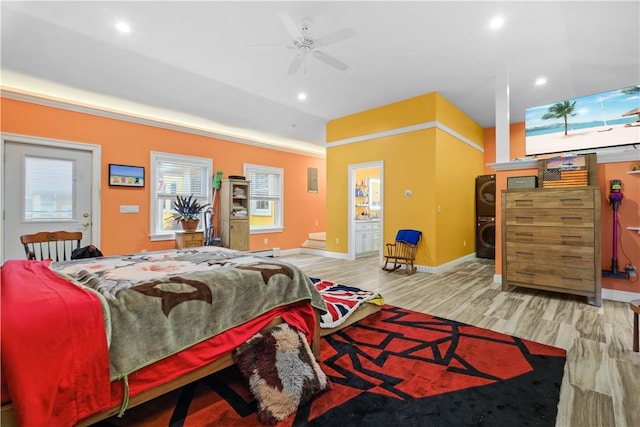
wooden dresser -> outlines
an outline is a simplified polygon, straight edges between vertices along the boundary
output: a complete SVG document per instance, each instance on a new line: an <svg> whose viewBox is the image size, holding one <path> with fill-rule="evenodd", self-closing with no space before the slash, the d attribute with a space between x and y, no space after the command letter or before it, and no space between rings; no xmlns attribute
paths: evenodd
<svg viewBox="0 0 640 427"><path fill-rule="evenodd" d="M590 303L601 307L600 202L600 188L593 186L576 188L511 189L502 191L502 288L504 292L514 286L532 288L580 295L588 297Z"/></svg>

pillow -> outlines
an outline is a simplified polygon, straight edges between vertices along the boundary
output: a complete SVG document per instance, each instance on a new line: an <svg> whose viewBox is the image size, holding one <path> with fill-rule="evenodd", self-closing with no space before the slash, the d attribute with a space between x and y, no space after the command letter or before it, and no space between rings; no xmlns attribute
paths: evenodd
<svg viewBox="0 0 640 427"><path fill-rule="evenodd" d="M330 388L330 384L325 374L317 363L304 334L284 322L268 330L257 334L233 351L233 358L243 376L248 379L251 392L258 404L258 418L264 424L273 425L278 421L282 421L295 412L299 406L309 401L316 394Z"/></svg>

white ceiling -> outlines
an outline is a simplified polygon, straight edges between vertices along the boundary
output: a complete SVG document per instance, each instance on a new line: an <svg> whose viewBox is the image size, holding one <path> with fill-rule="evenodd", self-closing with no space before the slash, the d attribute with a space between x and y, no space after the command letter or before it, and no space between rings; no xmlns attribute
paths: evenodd
<svg viewBox="0 0 640 427"><path fill-rule="evenodd" d="M1 59L3 89L35 92L109 108L138 109L142 113L256 140L285 142L324 151L326 121L432 91L438 91L483 127L495 126L495 75L508 73L510 90L510 122L523 122L525 108L640 83L640 1L532 2L337 1L255 2L244 1L154 2L147 1L25 2L1 1L2 32ZM341 72L311 57L295 76L287 73L295 51L283 48L267 49L263 47L291 45L291 37L280 19L282 11L297 22L308 21L316 38L347 28L354 29L356 36L320 49L349 65ZM503 29L491 31L488 22L498 14L505 18ZM132 26L131 34L118 33L113 27L121 19ZM545 87L534 86L534 80L542 75L549 80ZM300 90L309 94L303 103L295 97Z"/></svg>

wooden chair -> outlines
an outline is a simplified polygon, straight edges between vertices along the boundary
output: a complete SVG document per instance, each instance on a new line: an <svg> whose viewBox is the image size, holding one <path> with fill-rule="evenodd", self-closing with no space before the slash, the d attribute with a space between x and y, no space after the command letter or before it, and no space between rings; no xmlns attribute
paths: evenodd
<svg viewBox="0 0 640 427"><path fill-rule="evenodd" d="M83 233L81 231L75 232L60 231L50 232L46 231L28 235L23 235L19 238L24 247L27 259L32 260L41 260L50 259L56 261L65 261L70 259L73 250L79 248L80 246Z"/></svg>
<svg viewBox="0 0 640 427"><path fill-rule="evenodd" d="M386 243L385 265L381 269L388 271L395 271L405 264L405 270L406 274L410 275L416 272L417 268L414 264L417 248L421 240L422 232L415 230L399 230L394 243ZM390 268L389 263L394 263Z"/></svg>

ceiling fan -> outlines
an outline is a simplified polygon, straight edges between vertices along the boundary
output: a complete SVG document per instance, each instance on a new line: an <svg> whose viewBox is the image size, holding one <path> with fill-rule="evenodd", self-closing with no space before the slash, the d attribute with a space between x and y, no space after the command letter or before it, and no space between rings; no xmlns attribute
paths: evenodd
<svg viewBox="0 0 640 427"><path fill-rule="evenodd" d="M292 44L284 47L295 50L295 55L288 69L288 74L296 74L304 63L306 71L306 60L310 56L328 65L341 71L347 70L348 66L344 63L333 56L319 50L319 48L351 38L357 33L352 29L345 29L323 36L325 37L315 38L310 29L310 24L307 19L298 26L288 14L280 12L279 16L285 28L293 38Z"/></svg>

